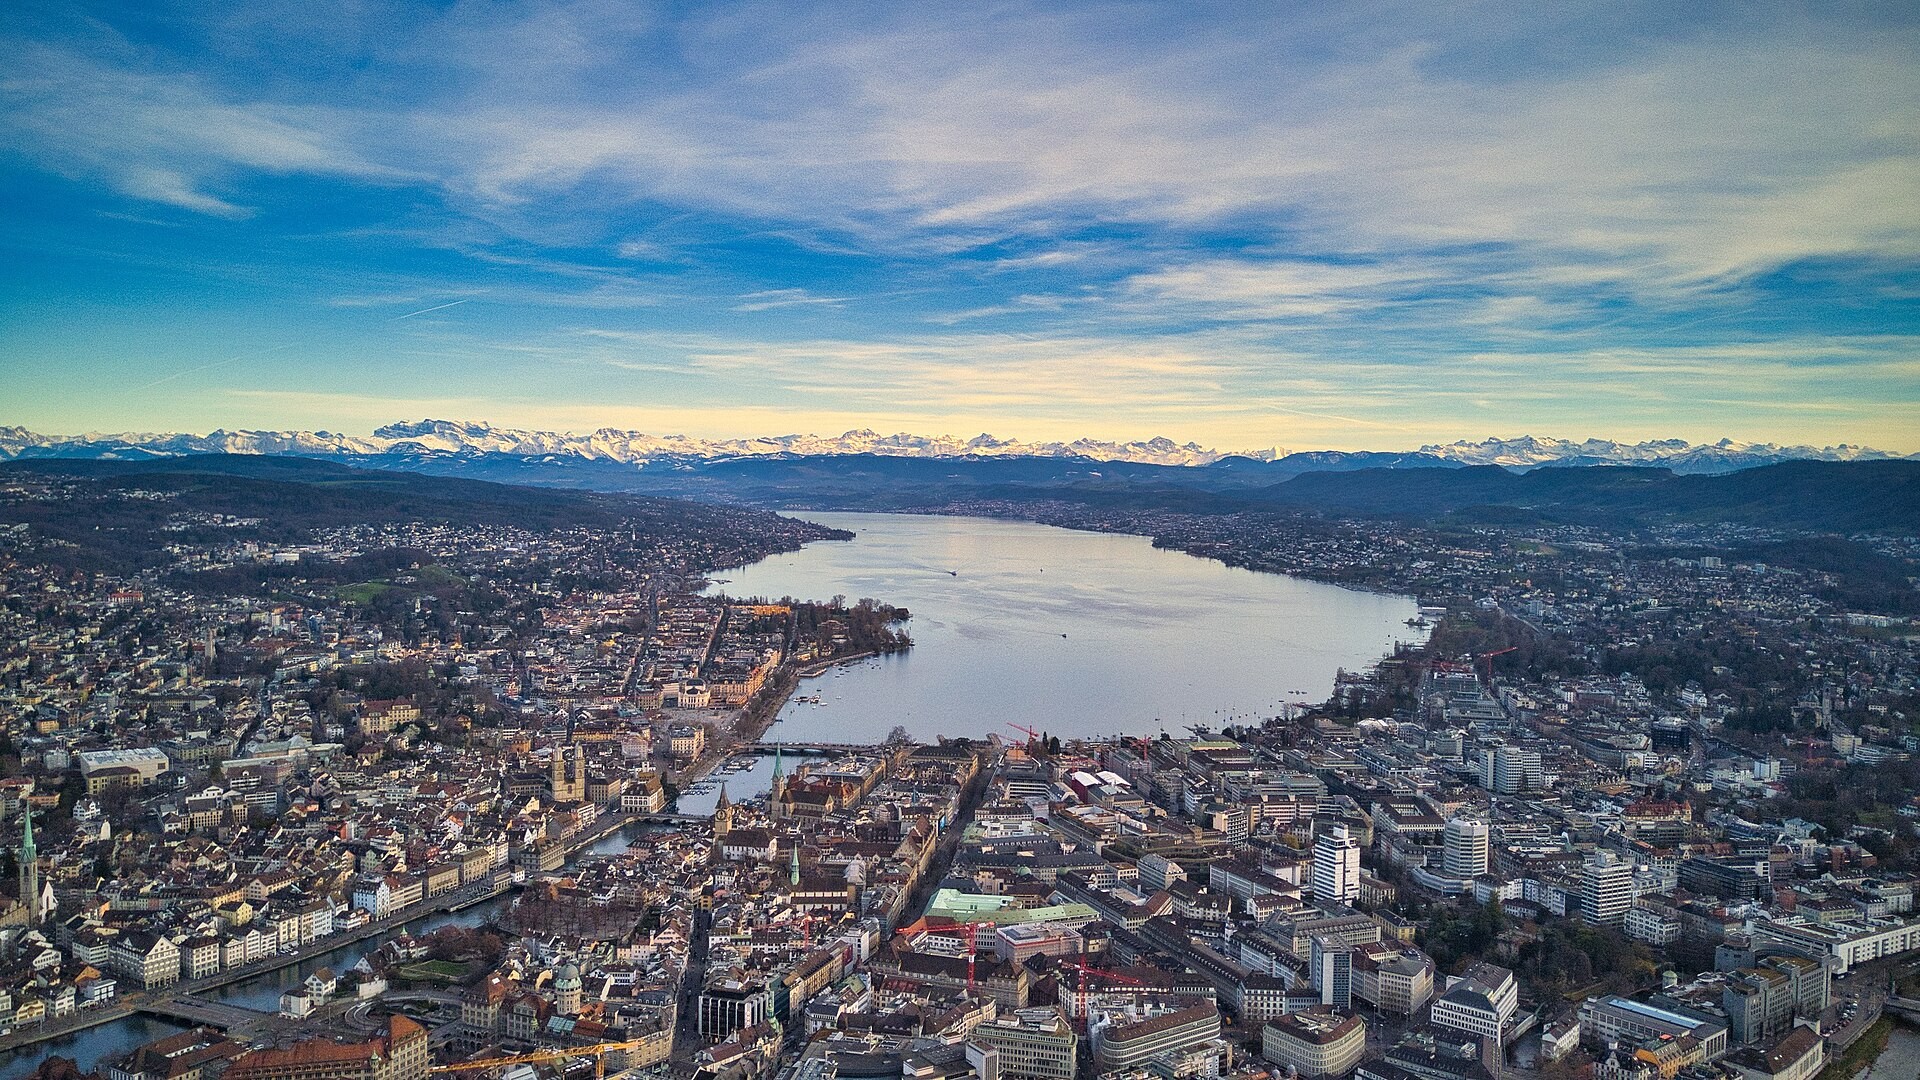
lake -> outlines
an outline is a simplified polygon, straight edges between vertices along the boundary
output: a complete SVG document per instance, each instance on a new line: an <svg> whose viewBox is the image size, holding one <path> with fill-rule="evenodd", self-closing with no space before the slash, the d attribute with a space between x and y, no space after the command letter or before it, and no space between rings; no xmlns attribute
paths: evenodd
<svg viewBox="0 0 1920 1080"><path fill-rule="evenodd" d="M1245 570L1153 547L1148 539L980 518L828 513L804 516L856 533L852 542L824 542L741 569L717 571L714 590L736 596L869 597L909 609L915 647L907 653L843 667L802 683L768 738L788 741L878 742L899 724L921 738L950 735L1019 737L1008 724L1019 723L1066 738L1120 732L1148 734L1271 717L1287 703L1324 700L1338 668L1363 669L1401 642L1424 635L1404 624L1417 613L1413 600ZM0 1080L26 1076L48 1053L78 1058L84 1068L180 1028L137 1016L0 1057ZM279 993L322 964L344 971L384 939L377 937L208 994L213 998L268 1011L277 1008ZM736 800L766 792L772 760L762 757L749 769L723 777ZM474 925L497 913L498 902L452 915L429 916L408 927L417 934L443 924ZM718 789L680 798L682 812L708 812ZM612 854L632 839L619 833L592 845L591 854ZM797 701L818 695L824 705Z"/></svg>
<svg viewBox="0 0 1920 1080"><path fill-rule="evenodd" d="M1390 652L1395 642L1420 640L1425 633L1405 625L1418 611L1410 597L1363 592L1281 575L1259 573L1155 547L1146 537L1075 531L1029 523L982 518L850 513L806 513L801 516L856 533L851 542L817 542L744 568L716 571L711 591L736 597L871 598L910 609L914 649L803 680L767 738L788 741L874 742L900 724L919 739L959 735L1020 737L1010 725L1021 724L1066 738L1117 733L1183 733L1188 725L1255 721L1280 714L1287 703L1318 702L1329 696L1337 669L1363 669Z"/></svg>

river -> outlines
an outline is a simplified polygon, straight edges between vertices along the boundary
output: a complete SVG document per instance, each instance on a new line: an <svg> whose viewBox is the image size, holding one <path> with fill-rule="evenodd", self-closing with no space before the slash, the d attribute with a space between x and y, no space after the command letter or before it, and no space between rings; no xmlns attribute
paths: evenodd
<svg viewBox="0 0 1920 1080"><path fill-rule="evenodd" d="M22 1048L0 1058L0 1080L13 1080L30 1075L44 1058L57 1055L77 1060L83 1070L97 1066L104 1075L105 1061L148 1042L185 1029L184 1025L137 1015ZM281 992L301 984L307 975L325 965L344 972L399 931L395 931L311 957L298 964L210 991L201 996L267 1012L277 1011ZM457 912L428 915L405 925L406 930L417 935L445 925L476 926L503 910L507 899L500 898Z"/></svg>
<svg viewBox="0 0 1920 1080"><path fill-rule="evenodd" d="M1907 1024L1896 1021L1887 1045L1871 1066L1859 1076L1859 1080L1913 1080L1920 1075L1920 1034Z"/></svg>
<svg viewBox="0 0 1920 1080"><path fill-rule="evenodd" d="M767 738L787 741L875 742L900 724L916 737L1014 735L1013 723L1065 737L1169 731L1279 716L1285 703L1325 700L1339 668L1362 669L1423 632L1405 625L1418 612L1413 599L1240 569L1153 546L1146 537L1076 531L1016 521L917 515L807 513L807 518L856 533L851 542L822 542L739 569L716 571L713 591L737 597L872 598L909 609L914 649L803 680Z"/></svg>

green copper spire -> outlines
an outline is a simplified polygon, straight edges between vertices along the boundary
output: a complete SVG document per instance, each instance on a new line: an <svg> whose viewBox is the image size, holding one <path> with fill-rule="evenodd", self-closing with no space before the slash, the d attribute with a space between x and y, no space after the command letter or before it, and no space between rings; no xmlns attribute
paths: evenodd
<svg viewBox="0 0 1920 1080"><path fill-rule="evenodd" d="M800 839L796 836L791 850L790 867L790 885L797 887L800 882Z"/></svg>
<svg viewBox="0 0 1920 1080"><path fill-rule="evenodd" d="M772 778L776 783L783 778L783 768L781 750L780 744L776 744L773 762Z"/></svg>
<svg viewBox="0 0 1920 1080"><path fill-rule="evenodd" d="M43 914L39 909L40 893L37 853L31 822L31 807L23 810L23 833L18 860L19 901L27 910L28 925L38 925Z"/></svg>

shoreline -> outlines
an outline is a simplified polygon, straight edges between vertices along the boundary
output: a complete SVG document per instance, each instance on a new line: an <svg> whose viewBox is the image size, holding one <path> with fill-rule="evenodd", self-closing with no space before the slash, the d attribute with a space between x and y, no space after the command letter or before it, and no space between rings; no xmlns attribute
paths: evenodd
<svg viewBox="0 0 1920 1080"><path fill-rule="evenodd" d="M1130 536L1146 539L1153 548L1220 564L1225 567L1257 574L1286 577L1375 596L1403 597L1414 601L1417 606L1437 606L1435 601L1412 592L1385 586L1339 581L1303 573L1264 569L1232 562L1217 555L1198 553L1186 548L1159 544L1156 534L1128 529L1108 529L1076 526L1042 519L1036 516L1007 513L971 513L940 509L891 510L815 508L800 509L780 508L777 513L799 515L810 513L867 514L907 517L935 517L1017 522L1095 535ZM781 554L804 550L803 546ZM810 523L833 528L816 521ZM840 530L853 532L857 539L857 530ZM738 571L746 567L727 568Z"/></svg>
<svg viewBox="0 0 1920 1080"><path fill-rule="evenodd" d="M1264 569L1236 563L1217 555L1196 552L1182 547L1160 544L1156 534L1131 530L1084 527L1044 520L1031 514L964 512L948 508L906 509L860 509L781 506L774 512L797 516L812 514L866 514L905 518L920 517L1019 523L1089 535L1138 537L1153 549L1213 563L1227 569L1312 583L1367 596L1409 601L1418 609L1444 606L1437 599L1387 586L1337 581L1303 573ZM1425 627L1406 626L1410 636L1405 639L1395 638L1389 647L1356 670L1375 674L1382 664L1395 658L1402 648L1424 649L1434 632L1448 616L1436 617ZM799 679L814 678L833 667L884 654L871 653L820 663L799 671L793 684L783 690L771 716L776 718L796 689ZM1318 700L1290 704L1306 713L1325 710L1337 696L1340 688L1337 679L1326 696ZM714 575L744 570L758 563L707 571L702 574L703 591L724 584L715 582ZM745 743L762 741L774 719L767 719ZM856 540L860 532L811 520L812 524L852 533ZM806 550L807 542L795 551Z"/></svg>

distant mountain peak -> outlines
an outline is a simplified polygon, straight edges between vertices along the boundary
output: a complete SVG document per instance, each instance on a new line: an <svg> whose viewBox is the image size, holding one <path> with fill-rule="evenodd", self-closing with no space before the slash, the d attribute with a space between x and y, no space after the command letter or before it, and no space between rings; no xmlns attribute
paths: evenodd
<svg viewBox="0 0 1920 1080"><path fill-rule="evenodd" d="M1903 455L1848 444L1820 447L1741 442L1726 437L1712 443L1693 444L1679 438L1628 443L1592 438L1579 441L1524 435L1512 438L1494 438L1422 446L1419 453L1449 461L1473 465L1497 465L1517 470L1552 465L1636 465L1667 468L1680 473L1719 473L1790 460L1853 461L1897 458Z"/></svg>
<svg viewBox="0 0 1920 1080"><path fill-rule="evenodd" d="M857 454L922 458L1060 458L1175 466L1207 466L1228 460L1274 462L1286 457L1307 468L1350 467L1363 459L1372 467L1404 467L1441 464L1495 465L1518 471L1547 466L1632 465L1667 468L1679 473L1723 473L1788 460L1850 461L1895 458L1899 455L1851 444L1820 447L1748 443L1726 438L1700 445L1676 438L1627 443L1603 439L1568 440L1532 435L1427 445L1412 453L1363 454L1323 451L1290 455L1278 448L1228 453L1161 436L1124 442L1082 438L1069 441L1028 442L983 432L970 438L853 429L836 436L798 434L717 440L604 428L585 434L499 427L484 421L429 418L385 424L366 437L326 431L265 431L217 429L205 435L134 433L46 436L18 427L0 426L0 461L20 457L166 456L207 453L297 455L338 459L414 455L489 455L558 461L574 459L644 467L654 461L696 461L776 456L840 456Z"/></svg>
<svg viewBox="0 0 1920 1080"><path fill-rule="evenodd" d="M897 433L885 436L870 428L851 429L834 438L805 434L715 440L605 428L586 434L496 427L488 422L429 418L385 424L365 438L329 432L213 431L205 435L130 433L44 436L16 427L0 427L0 460L23 456L101 456L133 449L160 455L196 453L299 454L318 456L358 456L388 454L501 454L526 457L575 458L642 465L658 459L711 459L789 454L809 456L860 454L930 458L976 456L1077 458L1181 466L1204 466L1231 455L1192 443L1178 444L1162 435L1142 441L1120 442L1083 438L1067 442L1033 442L1000 438L984 432L970 439ZM1279 451L1267 450L1239 455L1271 461Z"/></svg>

